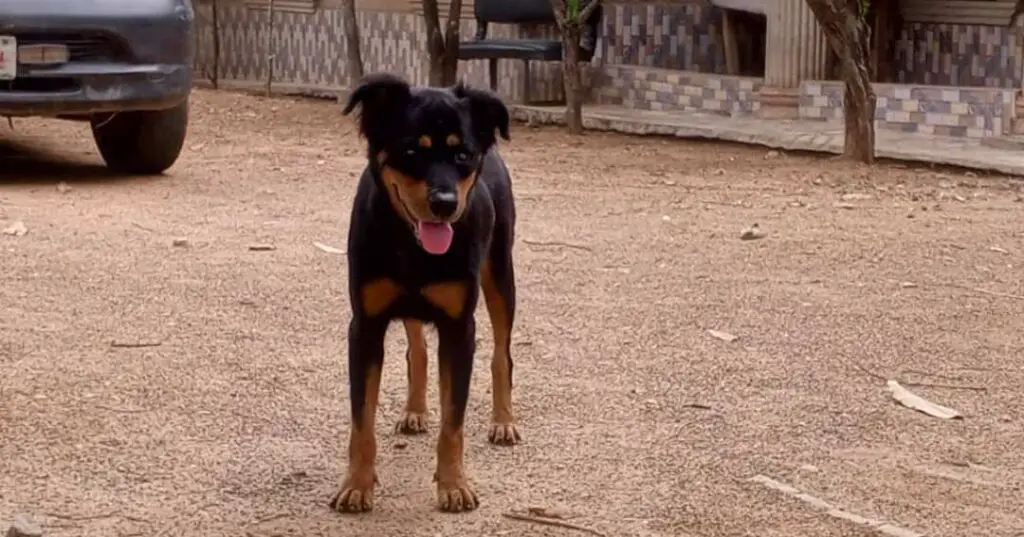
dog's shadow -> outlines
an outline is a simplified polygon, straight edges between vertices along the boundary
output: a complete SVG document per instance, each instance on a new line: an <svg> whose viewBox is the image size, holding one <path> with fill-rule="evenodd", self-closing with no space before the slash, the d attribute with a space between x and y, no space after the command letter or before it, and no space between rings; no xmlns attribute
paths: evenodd
<svg viewBox="0 0 1024 537"><path fill-rule="evenodd" d="M42 143L0 138L0 185L50 185L60 182L71 184L106 183L113 181L158 179L162 176L146 177L120 174L107 168L98 155L75 155L59 151Z"/></svg>

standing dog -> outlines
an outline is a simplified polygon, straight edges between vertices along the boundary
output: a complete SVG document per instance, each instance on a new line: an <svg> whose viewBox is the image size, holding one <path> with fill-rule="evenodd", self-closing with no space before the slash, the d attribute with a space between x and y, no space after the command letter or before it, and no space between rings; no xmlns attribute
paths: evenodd
<svg viewBox="0 0 1024 537"><path fill-rule="evenodd" d="M459 85L452 88L413 87L393 74L371 74L352 93L343 113L349 114L360 104L359 130L368 143L368 163L360 179L352 209L348 245L349 292L352 310L348 341L351 424L348 471L340 490L331 501L332 508L346 513L372 510L376 471L375 424L386 331L391 321L402 318L408 338L409 392L405 415L396 428L402 433L425 433L427 352L423 331L424 322L437 328L441 419L435 476L439 509L455 512L475 509L479 501L464 468L464 423L475 351L475 311L481 287L495 336L492 364L493 406L490 442L509 445L520 441L511 401L512 369L510 342L516 303L512 253L515 213L509 172L495 149L497 132L508 141L509 112L495 94Z"/></svg>

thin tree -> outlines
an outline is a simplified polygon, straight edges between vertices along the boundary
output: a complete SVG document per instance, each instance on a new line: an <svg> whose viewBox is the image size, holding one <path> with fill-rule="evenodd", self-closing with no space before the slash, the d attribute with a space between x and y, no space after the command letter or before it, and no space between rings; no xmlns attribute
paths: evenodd
<svg viewBox="0 0 1024 537"><path fill-rule="evenodd" d="M422 0L423 12L425 20L427 33L427 46L429 58L429 86L449 86L456 84L457 76L462 0L451 0L444 33L441 29L438 2L437 0Z"/></svg>
<svg viewBox="0 0 1024 537"><path fill-rule="evenodd" d="M584 98L583 91L582 71L580 67L580 45L586 23L599 5L600 0L551 0L554 15L562 37L563 47L563 81L566 100L566 120L569 131L574 134L583 134L582 107Z"/></svg>
<svg viewBox="0 0 1024 537"><path fill-rule="evenodd" d="M363 77L364 72L363 63L361 55L361 39L355 3L355 0L343 0L342 4L343 16L343 27L345 35L347 50L347 60L350 88L354 87L359 80Z"/></svg>
<svg viewBox="0 0 1024 537"><path fill-rule="evenodd" d="M839 61L845 88L844 97L844 115L845 129L844 152L845 157L869 164L875 161L875 138L874 119L876 107L876 96L870 81L869 58L871 31L867 18L870 0L806 0Z"/></svg>
<svg viewBox="0 0 1024 537"><path fill-rule="evenodd" d="M211 0L211 7L212 40L213 56L213 63L210 76L212 86L215 90L219 88L219 71L221 56L220 29L219 24L219 9L218 0Z"/></svg>

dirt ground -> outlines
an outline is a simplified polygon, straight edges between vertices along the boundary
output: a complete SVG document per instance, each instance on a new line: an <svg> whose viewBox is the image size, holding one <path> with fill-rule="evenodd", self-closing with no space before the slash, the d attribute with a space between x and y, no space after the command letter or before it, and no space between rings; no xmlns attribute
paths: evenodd
<svg viewBox="0 0 1024 537"><path fill-rule="evenodd" d="M568 536L582 533L504 518L503 513L543 506L607 536L784 537L895 535L896 527L933 537L1024 536L1024 419L1019 398L1024 380L1024 241L1022 183L1002 178L886 164L866 169L828 159L729 145L595 134L579 138L518 124L502 150L514 174L520 217L516 250L521 306L515 331L516 391L524 443L513 448L488 445L490 326L481 320L479 354L468 419L467 462L483 504L471 514L443 515L435 511L432 478L436 431L436 376L432 373L432 422L429 436L397 437L389 426L399 417L405 390L402 329L394 327L389 337L381 413L378 498L374 513L354 518L325 507L343 473L348 417L343 353L348 311L344 257L314 248L314 241L342 248L364 148L334 103L196 91L192 131L182 158L165 178L109 178L82 124L24 119L0 136L0 229L22 221L28 233L0 236L0 519L31 512L52 536ZM914 393L964 413L963 420L940 420L895 404L886 388L886 378L902 380ZM832 506L766 487L759 474L787 484ZM740 230L757 222L766 237L741 241ZM726 331L739 339L724 342L708 330Z"/></svg>

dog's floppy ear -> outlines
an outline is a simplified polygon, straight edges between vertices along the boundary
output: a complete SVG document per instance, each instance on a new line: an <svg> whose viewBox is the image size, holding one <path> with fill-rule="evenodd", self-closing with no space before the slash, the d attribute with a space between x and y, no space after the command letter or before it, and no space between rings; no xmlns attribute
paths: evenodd
<svg viewBox="0 0 1024 537"><path fill-rule="evenodd" d="M405 106L411 95L410 83L400 77L390 73L373 73L363 77L351 94L346 105L342 111L343 115L349 115L357 105L361 106L359 125L361 133L372 142L379 139L382 132L385 134L396 114L400 114L404 111Z"/></svg>
<svg viewBox="0 0 1024 537"><path fill-rule="evenodd" d="M509 132L510 120L509 111L501 99L491 91L471 88L461 82L453 88L453 92L456 97L468 105L474 135L481 144L484 151L490 149L497 141L494 131L497 131L503 139L510 140Z"/></svg>

